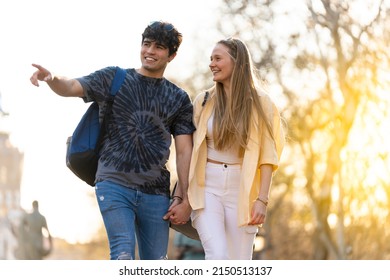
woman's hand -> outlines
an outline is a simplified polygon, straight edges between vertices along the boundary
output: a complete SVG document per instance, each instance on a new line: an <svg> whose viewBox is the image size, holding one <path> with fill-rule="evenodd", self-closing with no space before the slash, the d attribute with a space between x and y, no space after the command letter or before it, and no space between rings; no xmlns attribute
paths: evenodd
<svg viewBox="0 0 390 280"><path fill-rule="evenodd" d="M248 224L249 225L258 225L262 226L265 222L266 219L267 207L263 202L259 200L255 200L252 207L251 214L251 218Z"/></svg>
<svg viewBox="0 0 390 280"><path fill-rule="evenodd" d="M162 218L165 220L169 220L171 223L176 224L184 224L190 219L190 215L192 210L190 204L189 206L188 200L182 201L179 199L173 199L173 201L164 217Z"/></svg>

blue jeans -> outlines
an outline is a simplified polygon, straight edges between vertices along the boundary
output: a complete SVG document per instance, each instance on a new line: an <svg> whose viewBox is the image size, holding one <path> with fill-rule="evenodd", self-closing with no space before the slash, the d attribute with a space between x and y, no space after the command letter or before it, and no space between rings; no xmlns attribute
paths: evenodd
<svg viewBox="0 0 390 280"><path fill-rule="evenodd" d="M148 194L107 181L103 181L96 184L95 190L98 203L107 233L110 249L110 259L135 259L135 255L136 237L138 246L139 258L142 260L147 260L166 259L169 233L169 223L161 218L166 214L169 204L169 198L161 195L154 195Z"/></svg>

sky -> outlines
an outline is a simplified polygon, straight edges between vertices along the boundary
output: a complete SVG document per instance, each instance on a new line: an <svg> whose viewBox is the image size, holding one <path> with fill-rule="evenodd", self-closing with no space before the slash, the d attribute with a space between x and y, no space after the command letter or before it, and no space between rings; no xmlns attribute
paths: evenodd
<svg viewBox="0 0 390 280"><path fill-rule="evenodd" d="M127 68L140 66L139 57L141 34L150 21L163 20L172 22L183 35L183 42L176 57L167 68L166 77L178 79L193 74L192 63L203 59L208 66L209 53L204 51L204 57L195 56L195 48L211 49L213 45L218 39L210 32L214 27L214 11L219 1L199 0L195 1L167 0L130 1L126 0L69 0L65 1L51 0L14 0L0 2L0 89L3 109L11 114L6 118L0 119L0 130L10 133L12 144L20 149L24 154L24 169L21 190L21 205L26 211L31 211L31 201L37 199L40 203L40 210L46 216L50 230L53 236L65 239L69 242L87 242L97 229L102 226L101 217L94 195L94 189L80 180L68 170L65 164L66 139L70 135L88 106L81 99L60 97L53 93L44 82L38 89L31 85L29 79L34 71L32 63L40 64L55 74L71 77L83 76L103 67L116 65Z"/></svg>

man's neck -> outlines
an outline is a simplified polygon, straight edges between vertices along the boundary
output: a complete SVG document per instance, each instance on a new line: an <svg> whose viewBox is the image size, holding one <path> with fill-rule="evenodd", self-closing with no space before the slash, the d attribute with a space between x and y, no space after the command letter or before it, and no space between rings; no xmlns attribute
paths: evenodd
<svg viewBox="0 0 390 280"><path fill-rule="evenodd" d="M163 78L164 70L160 71L151 71L146 69L142 67L138 69L136 69L136 72L143 76L151 78L155 78L160 79L158 78Z"/></svg>

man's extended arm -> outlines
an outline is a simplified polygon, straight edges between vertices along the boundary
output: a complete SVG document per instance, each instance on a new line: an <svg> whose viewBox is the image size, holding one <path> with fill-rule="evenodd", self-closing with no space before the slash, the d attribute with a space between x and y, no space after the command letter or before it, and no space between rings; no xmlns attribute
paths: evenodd
<svg viewBox="0 0 390 280"><path fill-rule="evenodd" d="M84 95L83 89L79 81L75 79L70 79L63 77L53 76L51 72L43 67L37 64L32 64L33 67L37 68L37 71L33 73L30 79L31 83L36 86L39 86L39 81L43 81L47 83L50 88L57 94L61 96L68 97L83 97Z"/></svg>

